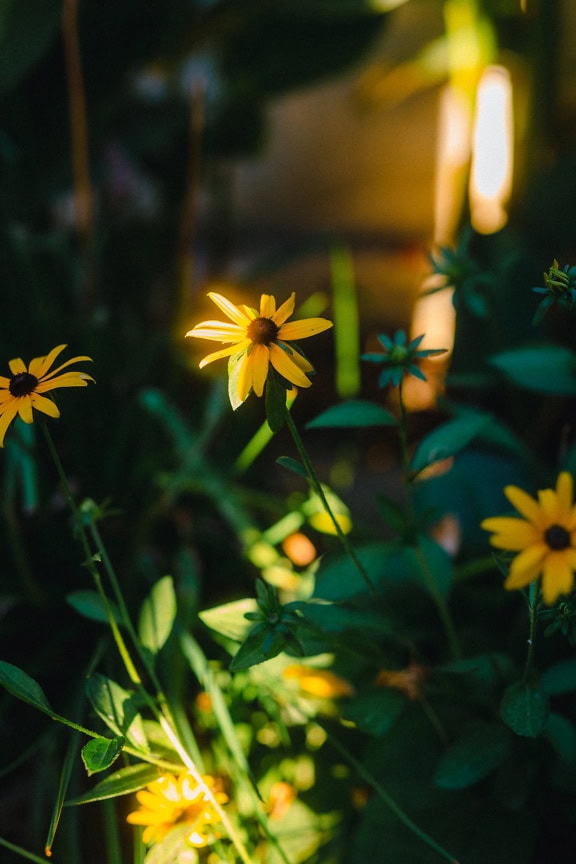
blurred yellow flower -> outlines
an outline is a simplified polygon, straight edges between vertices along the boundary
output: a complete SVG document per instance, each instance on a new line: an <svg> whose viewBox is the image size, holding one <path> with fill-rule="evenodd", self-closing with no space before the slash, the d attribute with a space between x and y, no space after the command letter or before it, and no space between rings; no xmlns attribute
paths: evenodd
<svg viewBox="0 0 576 864"><path fill-rule="evenodd" d="M272 295L262 294L259 311L245 305L237 306L218 293L211 292L207 295L229 318L230 322L211 320L202 322L186 333L187 337L201 338L230 344L225 348L207 355L200 362L200 368L220 358L231 357L231 363L234 368L239 364L236 388L238 401L242 403L253 389L257 396L262 396L269 371L269 363L287 381L299 387L306 388L312 385L306 374L313 372L313 367L294 344L293 340L308 338L332 327L332 322L322 318L313 318L285 323L294 311L295 293L276 310L276 299Z"/></svg>
<svg viewBox="0 0 576 864"><path fill-rule="evenodd" d="M127 822L131 824L145 826L142 839L145 844L160 842L171 829L178 825L189 825L190 831L186 839L189 844L195 847L205 847L212 839L211 826L220 820L218 814L205 791L188 772L175 777L171 774L164 775L136 793L140 808L128 814ZM202 779L213 795L218 804L226 803L228 799L216 779L206 774Z"/></svg>
<svg viewBox="0 0 576 864"><path fill-rule="evenodd" d="M504 584L506 589L518 589L526 586L541 576L544 602L549 605L554 603L561 594L572 592L576 567L576 509L573 498L573 477L567 472L560 472L555 489L539 490L538 501L517 487L508 485L503 492L523 518L509 517L490 517L481 523L481 528L495 533L489 540L494 547L519 553L512 560L508 577Z"/></svg>
<svg viewBox="0 0 576 864"><path fill-rule="evenodd" d="M69 371L59 374L65 368L76 362L91 361L89 356L79 356L71 358L54 369L51 368L58 355L67 347L63 344L54 348L48 355L34 358L27 367L22 358L16 358L9 361L11 377L0 376L0 447L3 446L6 430L18 414L25 423L33 423L33 408L55 419L60 416L60 411L53 400L42 395L56 388L69 387L83 387L95 379L86 373L78 370Z"/></svg>
<svg viewBox="0 0 576 864"><path fill-rule="evenodd" d="M285 679L297 681L299 689L303 694L324 699L333 699L352 696L355 692L353 686L350 682L328 669L314 668L309 666L297 664L292 664L284 668L282 675Z"/></svg>
<svg viewBox="0 0 576 864"><path fill-rule="evenodd" d="M374 683L378 687L388 687L402 691L409 700L416 700L422 698L422 689L429 675L429 670L425 667L416 663L411 663L403 669L397 670L381 669L378 674Z"/></svg>

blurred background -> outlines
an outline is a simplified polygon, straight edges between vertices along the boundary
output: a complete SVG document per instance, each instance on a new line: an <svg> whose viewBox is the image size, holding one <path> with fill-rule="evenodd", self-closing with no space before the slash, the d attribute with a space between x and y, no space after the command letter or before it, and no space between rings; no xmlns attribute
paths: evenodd
<svg viewBox="0 0 576 864"><path fill-rule="evenodd" d="M184 334L197 321L215 316L205 293L213 289L252 306L264 290L281 300L294 290L302 312L336 318L336 341L322 337L309 351L318 371L313 397L297 408L302 422L338 399L377 392L374 378L357 363L359 352L372 349L377 334L403 327L414 336L427 333L423 347L452 349L456 338L451 290L421 296L432 275L430 256L442 246L473 248L486 263L498 258L504 307L498 346L512 333L526 332L534 312L526 293L555 259L574 263L576 229L576 6L568 0L167 0L157 5L130 0L0 0L0 342L4 372L11 357L33 358L65 341L73 353L93 356L97 386L60 396L62 419L52 428L78 499L110 500L115 515L102 527L130 602L139 602L160 573L175 572L191 607L253 590L252 565L229 556L242 525L231 525L220 503L198 486L188 455L193 444L229 479L238 453L264 418L257 399L230 413L222 363L198 373L201 346L185 343ZM0 655L36 676L61 709L73 703L102 631L74 616L64 597L83 585L78 548L70 538L66 508L36 428L11 429L0 462L3 529L0 536ZM43 720L2 692L0 702L1 765L10 781L0 793L0 833L30 846L44 831L43 795L51 795L47 756L40 769L13 765L15 741L24 755L43 745L57 769L58 747ZM334 439L317 443L320 475L332 470L331 484L362 504L370 486L395 489L394 450L367 432L355 446ZM272 513L282 516L291 481L274 488L269 458L253 465L242 499L262 526ZM451 354L428 367L429 380L406 391L417 425L431 422ZM454 372L474 373L474 326L466 329L452 359ZM36 791L32 816L28 796L31 770Z"/></svg>

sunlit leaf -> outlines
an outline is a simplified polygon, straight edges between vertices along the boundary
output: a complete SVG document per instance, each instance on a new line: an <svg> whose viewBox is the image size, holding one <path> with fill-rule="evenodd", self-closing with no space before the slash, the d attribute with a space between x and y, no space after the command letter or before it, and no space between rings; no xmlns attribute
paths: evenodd
<svg viewBox="0 0 576 864"><path fill-rule="evenodd" d="M147 752L148 746L140 713L140 698L133 692L127 691L114 681L102 675L95 673L86 680L86 692L94 709L115 735L125 737L135 747Z"/></svg>
<svg viewBox="0 0 576 864"><path fill-rule="evenodd" d="M111 766L121 753L125 743L124 737L120 736L112 739L102 737L91 739L82 749L81 754L84 765L88 775L90 776L95 773L105 770Z"/></svg>
<svg viewBox="0 0 576 864"><path fill-rule="evenodd" d="M206 626L224 636L238 642L242 641L253 624L245 618L245 614L255 612L258 607L254 598L245 598L199 612L199 618Z"/></svg>
<svg viewBox="0 0 576 864"><path fill-rule="evenodd" d="M172 577L166 576L156 582L141 608L139 619L139 636L144 647L150 650L153 654L157 654L166 642L173 628L177 610L177 604Z"/></svg>
<svg viewBox="0 0 576 864"><path fill-rule="evenodd" d="M108 776L87 792L72 800L66 801L67 805L83 804L129 794L137 791L155 780L159 778L159 770L156 766L144 763L140 763L122 768Z"/></svg>

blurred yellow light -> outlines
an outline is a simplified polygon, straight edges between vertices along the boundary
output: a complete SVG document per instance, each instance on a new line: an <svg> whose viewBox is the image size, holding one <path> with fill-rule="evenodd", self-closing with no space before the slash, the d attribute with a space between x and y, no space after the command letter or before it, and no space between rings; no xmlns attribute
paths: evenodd
<svg viewBox="0 0 576 864"><path fill-rule="evenodd" d="M470 187L470 205L472 226L480 233L489 234L499 230L506 224L507 216L505 208L511 193L513 168L513 136L512 87L508 71L499 65L486 68L478 87L476 115L473 136Z"/></svg>

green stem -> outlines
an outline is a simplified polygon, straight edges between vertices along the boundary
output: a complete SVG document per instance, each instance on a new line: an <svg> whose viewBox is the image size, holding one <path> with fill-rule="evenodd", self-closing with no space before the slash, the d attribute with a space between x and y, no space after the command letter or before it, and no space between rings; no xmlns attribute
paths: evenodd
<svg viewBox="0 0 576 864"><path fill-rule="evenodd" d="M308 475L312 488L319 498L327 514L331 519L337 535L343 547L351 559L360 575L367 585L372 593L375 593L375 588L365 568L359 559L348 538L342 530L338 521L331 508L305 448L290 411L286 408L285 414L287 425Z"/></svg>
<svg viewBox="0 0 576 864"><path fill-rule="evenodd" d="M99 596L103 604L115 642L128 674L133 683L137 685L141 685L141 679L128 650L116 621L107 596L102 587L101 578L95 563L83 522L81 514L75 502L69 485L68 480L47 425L44 423L40 423L52 458L55 465L64 494L73 517L78 536L85 556L85 564L93 579Z"/></svg>
<svg viewBox="0 0 576 864"><path fill-rule="evenodd" d="M37 864L46 864L46 858L42 858L17 845L10 842L1 837L0 838L0 845L24 858L33 862L37 862Z"/></svg>
<svg viewBox="0 0 576 864"><path fill-rule="evenodd" d="M411 832L451 864L458 864L457 859L441 846L412 820L362 763L358 761L352 753L324 728L328 736L328 741L341 755L375 791L393 813L405 826Z"/></svg>
<svg viewBox="0 0 576 864"><path fill-rule="evenodd" d="M528 648L523 676L522 683L526 683L530 675L535 651L535 641L537 617L540 595L540 579L534 586L532 600L530 607Z"/></svg>

